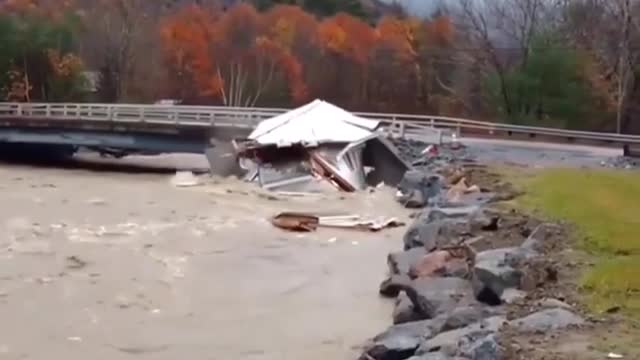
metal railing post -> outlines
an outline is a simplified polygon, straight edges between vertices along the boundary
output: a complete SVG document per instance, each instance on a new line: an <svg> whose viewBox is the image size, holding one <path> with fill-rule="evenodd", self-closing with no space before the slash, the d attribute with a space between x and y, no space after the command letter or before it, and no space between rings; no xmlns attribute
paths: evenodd
<svg viewBox="0 0 640 360"><path fill-rule="evenodd" d="M396 129L395 129L397 125L396 121L396 117L394 116L392 116L391 120L390 133L390 134L393 138L395 135L395 133Z"/></svg>

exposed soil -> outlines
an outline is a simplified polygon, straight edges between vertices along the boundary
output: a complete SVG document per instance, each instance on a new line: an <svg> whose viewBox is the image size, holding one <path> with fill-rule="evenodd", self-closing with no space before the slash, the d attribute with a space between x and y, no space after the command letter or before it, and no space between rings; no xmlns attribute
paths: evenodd
<svg viewBox="0 0 640 360"><path fill-rule="evenodd" d="M501 332L500 341L504 351L504 359L513 360L586 360L607 358L609 353L620 354L626 359L640 359L640 347L634 345L640 337L640 324L621 315L611 314L594 314L585 308L583 296L578 287L579 278L586 267L591 265L587 255L575 250L573 245L575 231L571 225L559 222L551 224L508 203L501 202L488 207L501 217L500 225L497 231L486 231L480 234L481 240L474 242L473 247L479 251L520 245L539 225L544 224L543 258L531 265L527 272L537 274L539 278L534 280L531 288L527 290L527 296L507 306L507 319L516 319L543 309L543 301L549 299L557 299L571 306L572 310L588 320L588 325L559 332L525 335L512 331L508 327ZM446 177L457 179L464 176L470 184L477 185L485 191L496 193L498 200L510 200L522 194L514 186L486 166L474 164L466 164L462 166L449 167L441 173Z"/></svg>

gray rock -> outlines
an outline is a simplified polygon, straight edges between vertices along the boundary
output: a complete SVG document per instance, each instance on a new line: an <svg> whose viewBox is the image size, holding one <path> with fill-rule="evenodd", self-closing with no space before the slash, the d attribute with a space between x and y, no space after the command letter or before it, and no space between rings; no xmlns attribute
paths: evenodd
<svg viewBox="0 0 640 360"><path fill-rule="evenodd" d="M415 311L421 316L429 319L453 310L459 306L465 306L475 303L473 289L470 282L459 278L424 278L414 280L409 287L404 290L413 303Z"/></svg>
<svg viewBox="0 0 640 360"><path fill-rule="evenodd" d="M383 281L380 286L379 291L380 294L386 297L397 297L401 291L411 284L411 279L408 275L396 274Z"/></svg>
<svg viewBox="0 0 640 360"><path fill-rule="evenodd" d="M584 324L584 320L580 317L565 309L559 308L545 310L532 314L520 319L515 320L510 323L510 326L522 332L545 332L554 330L558 330L573 326L580 326Z"/></svg>
<svg viewBox="0 0 640 360"><path fill-rule="evenodd" d="M506 318L502 316L497 316L486 319L463 328L444 332L428 340L424 341L416 351L416 355L421 355L435 351L439 351L451 356L455 355L464 347L490 335L494 334L499 331L506 322Z"/></svg>
<svg viewBox="0 0 640 360"><path fill-rule="evenodd" d="M476 341L468 346L463 347L460 352L467 358L471 360L498 360L502 358L501 349L498 343L495 333L487 336Z"/></svg>
<svg viewBox="0 0 640 360"><path fill-rule="evenodd" d="M440 352L434 352L432 353L428 353L418 356L411 357L409 360L454 360L453 358L444 353Z"/></svg>
<svg viewBox="0 0 640 360"><path fill-rule="evenodd" d="M444 315L445 320L442 331L448 331L462 328L478 322L486 318L492 317L504 314L504 309L497 307L491 307L478 304L469 306L459 307Z"/></svg>
<svg viewBox="0 0 640 360"><path fill-rule="evenodd" d="M401 195L397 197L398 202L399 202L405 206L413 208L418 208L426 206L431 198L438 196L441 190L441 178L436 175L432 175L416 170L411 170L406 172L403 178L398 185L398 189Z"/></svg>
<svg viewBox="0 0 640 360"><path fill-rule="evenodd" d="M512 247L510 248L505 248L489 250L480 252L476 254L476 262L483 262L488 261L496 263L501 264L507 263L507 258L518 257L521 251L519 247Z"/></svg>
<svg viewBox="0 0 640 360"><path fill-rule="evenodd" d="M405 249L410 249L416 247L423 247L428 251L432 251L438 248L454 244L461 236L470 234L469 226L466 221L445 218L433 220L423 217L418 217L411 225L405 234L403 240Z"/></svg>
<svg viewBox="0 0 640 360"><path fill-rule="evenodd" d="M433 337L439 330L441 326L441 321L437 320L427 320L392 326L386 331L376 336L367 347L360 359L391 360L401 360L409 358L414 355L415 351L420 345L424 339Z"/></svg>
<svg viewBox="0 0 640 360"><path fill-rule="evenodd" d="M496 215L490 214L486 211L478 211L470 216L469 221L470 227L472 232L485 231L498 231L500 217Z"/></svg>
<svg viewBox="0 0 640 360"><path fill-rule="evenodd" d="M451 206L442 207L432 210L430 215L432 219L444 219L442 218L456 219L467 218L478 214L480 210L480 206L476 205L449 205Z"/></svg>
<svg viewBox="0 0 640 360"><path fill-rule="evenodd" d="M428 203L428 199L424 197L424 194L420 191L416 189L414 189L405 194L400 197L398 197L398 201L407 209L420 209L426 207Z"/></svg>
<svg viewBox="0 0 640 360"><path fill-rule="evenodd" d="M482 301L490 304L501 303L504 291L511 288L515 289L520 288L525 274L521 268L526 261L535 258L539 255L535 250L518 247L512 247L485 251L476 254L475 265L473 271L473 280L474 290L477 298ZM486 299L492 299L488 302Z"/></svg>
<svg viewBox="0 0 640 360"><path fill-rule="evenodd" d="M421 317L415 310L412 302L405 292L401 292L396 300L395 307L393 313L393 321L395 325L400 324L412 322L422 320L424 320L424 317Z"/></svg>
<svg viewBox="0 0 640 360"><path fill-rule="evenodd" d="M455 204L462 204L472 206L485 205L495 201L496 197L496 194L488 192L472 192L470 193L460 194L455 200Z"/></svg>
<svg viewBox="0 0 640 360"><path fill-rule="evenodd" d="M572 306L564 302L557 299L549 298L545 299L543 299L538 302L538 306L542 307L543 308L559 308L568 310L572 310Z"/></svg>
<svg viewBox="0 0 640 360"><path fill-rule="evenodd" d="M406 251L393 253L389 254L387 260L390 272L392 274L408 275L412 267L413 266L417 265L428 252L425 248L417 247Z"/></svg>
<svg viewBox="0 0 640 360"><path fill-rule="evenodd" d="M527 293L523 291L517 289L511 288L507 289L505 289L503 293L501 295L501 301L504 303L509 304L513 304L523 299L527 296Z"/></svg>
<svg viewBox="0 0 640 360"><path fill-rule="evenodd" d="M476 263L473 270L473 275L475 279L499 298L501 298L505 290L509 288L519 288L523 273L519 270L515 269L508 265L492 261L482 261Z"/></svg>
<svg viewBox="0 0 640 360"><path fill-rule="evenodd" d="M464 259L454 259L447 262L444 268L439 271L438 274L443 277L447 277L464 278L462 279L468 278L469 273L469 269L467 263Z"/></svg>

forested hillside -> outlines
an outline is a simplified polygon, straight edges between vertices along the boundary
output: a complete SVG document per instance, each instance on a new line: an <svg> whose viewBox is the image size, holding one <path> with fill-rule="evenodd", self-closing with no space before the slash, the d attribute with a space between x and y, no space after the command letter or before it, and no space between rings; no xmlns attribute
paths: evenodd
<svg viewBox="0 0 640 360"><path fill-rule="evenodd" d="M496 121L596 130L640 132L638 65L640 10L637 1L627 0L498 0L483 4L473 0L451 0L456 6L443 7L427 19L414 18L395 5L373 0L264 0L242 1L216 0L6 0L0 3L0 98L13 101L64 101L151 102L161 98L176 98L188 104L210 104L234 106L294 106L319 97L353 110L435 114L459 116ZM98 73L97 93L88 93L86 72Z"/></svg>

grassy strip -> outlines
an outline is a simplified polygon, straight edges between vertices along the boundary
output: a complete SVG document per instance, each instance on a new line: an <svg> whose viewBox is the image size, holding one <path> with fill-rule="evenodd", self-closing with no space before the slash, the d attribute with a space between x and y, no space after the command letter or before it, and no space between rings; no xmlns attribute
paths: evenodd
<svg viewBox="0 0 640 360"><path fill-rule="evenodd" d="M553 169L530 174L531 176L516 176L517 181L524 187L527 193L521 200L521 204L528 208L536 210L547 216L566 220L576 225L579 230L579 246L595 257L595 266L584 274L581 284L587 295L587 302L593 310L600 311L619 305L625 313L640 317L640 173L599 170Z"/></svg>

